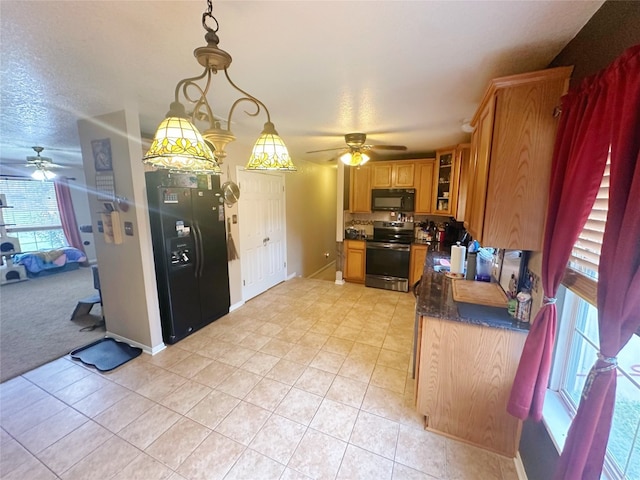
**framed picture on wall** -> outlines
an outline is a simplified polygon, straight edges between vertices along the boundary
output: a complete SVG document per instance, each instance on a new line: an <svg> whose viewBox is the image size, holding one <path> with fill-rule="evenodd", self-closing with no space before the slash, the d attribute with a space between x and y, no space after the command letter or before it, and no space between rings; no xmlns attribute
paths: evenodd
<svg viewBox="0 0 640 480"><path fill-rule="evenodd" d="M110 139L106 139L92 140L91 142L94 159L95 171L110 171L113 169L112 160L112 154L111 150Z"/></svg>

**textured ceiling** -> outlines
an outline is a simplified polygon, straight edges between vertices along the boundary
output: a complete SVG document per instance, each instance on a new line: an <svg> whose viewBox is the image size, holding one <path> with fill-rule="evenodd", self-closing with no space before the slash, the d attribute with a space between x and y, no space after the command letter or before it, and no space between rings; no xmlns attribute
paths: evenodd
<svg viewBox="0 0 640 480"><path fill-rule="evenodd" d="M234 82L267 104L274 122L294 158L323 163L333 157L332 152L309 154L305 151L343 146L343 134L358 131L368 132L368 143L405 144L411 153L427 152L470 138L460 129L464 119L472 117L490 78L544 68L600 7L603 1L284 1L215 1L214 14L220 23L220 46L234 57L229 71ZM131 107L139 112L143 134L151 135L169 107L177 80L202 73L191 52L204 43L201 15L206 8L206 1L1 1L0 6L1 30L1 73L0 154L3 170L33 154L30 146L43 145L47 156L62 164L81 164L77 120ZM267 118L251 118L238 111L233 117L233 130L239 138L233 151L248 158L251 146ZM224 78L218 76L210 100L215 113L224 118L235 97L226 88Z"/></svg>

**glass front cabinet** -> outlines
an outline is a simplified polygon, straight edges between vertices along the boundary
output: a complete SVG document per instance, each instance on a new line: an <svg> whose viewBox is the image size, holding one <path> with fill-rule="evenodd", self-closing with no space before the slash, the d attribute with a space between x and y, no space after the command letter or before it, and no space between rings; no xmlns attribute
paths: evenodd
<svg viewBox="0 0 640 480"><path fill-rule="evenodd" d="M433 204L434 214L454 216L456 203L457 189L457 181L456 148L441 150L436 152L436 159L434 181L434 200Z"/></svg>

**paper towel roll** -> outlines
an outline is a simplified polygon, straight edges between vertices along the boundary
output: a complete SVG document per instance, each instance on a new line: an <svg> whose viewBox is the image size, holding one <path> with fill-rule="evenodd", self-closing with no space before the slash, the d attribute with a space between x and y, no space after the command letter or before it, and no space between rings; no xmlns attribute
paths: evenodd
<svg viewBox="0 0 640 480"><path fill-rule="evenodd" d="M465 260L466 252L466 247L463 246L457 245L452 246L451 251L451 265L450 269L451 273L456 274L460 274L464 273Z"/></svg>

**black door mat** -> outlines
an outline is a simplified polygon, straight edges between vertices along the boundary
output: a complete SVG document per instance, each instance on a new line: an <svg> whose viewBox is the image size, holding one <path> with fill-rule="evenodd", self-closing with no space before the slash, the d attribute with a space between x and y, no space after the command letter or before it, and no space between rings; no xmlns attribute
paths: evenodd
<svg viewBox="0 0 640 480"><path fill-rule="evenodd" d="M97 370L105 372L112 370L140 355L142 351L142 348L133 347L125 343L114 340L115 339L105 337L92 343L74 350L69 355L74 359L82 361L85 364L94 366Z"/></svg>

